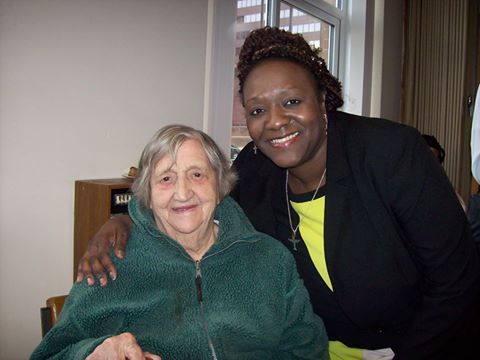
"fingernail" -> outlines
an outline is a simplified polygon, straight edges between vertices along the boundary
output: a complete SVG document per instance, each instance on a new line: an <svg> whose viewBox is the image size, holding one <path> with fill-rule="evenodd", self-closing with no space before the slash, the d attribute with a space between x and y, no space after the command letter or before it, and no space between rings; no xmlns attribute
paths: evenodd
<svg viewBox="0 0 480 360"><path fill-rule="evenodd" d="M111 279L114 280L116 280L116 274L112 272L109 273Z"/></svg>
<svg viewBox="0 0 480 360"><path fill-rule="evenodd" d="M100 284L102 287L106 285L107 282L105 278L101 277L103 278L100 278Z"/></svg>
<svg viewBox="0 0 480 360"><path fill-rule="evenodd" d="M118 253L118 257L122 259L124 258L124 252L123 251L119 251Z"/></svg>
<svg viewBox="0 0 480 360"><path fill-rule="evenodd" d="M92 278L88 278L87 281L88 285L91 286L94 284L94 280Z"/></svg>
<svg viewBox="0 0 480 360"><path fill-rule="evenodd" d="M80 282L81 278L80 279L80 275L77 275L76 282Z"/></svg>

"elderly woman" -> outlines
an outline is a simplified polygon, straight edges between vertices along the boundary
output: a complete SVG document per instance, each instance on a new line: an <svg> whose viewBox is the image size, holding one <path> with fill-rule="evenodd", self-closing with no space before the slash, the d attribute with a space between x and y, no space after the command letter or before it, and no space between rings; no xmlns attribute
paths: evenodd
<svg viewBox="0 0 480 360"><path fill-rule="evenodd" d="M236 179L226 159L211 138L201 132L185 126L175 125L162 128L145 147L139 165L139 174L133 186L134 198L129 205L129 213L134 222L125 260L115 263L121 274L115 283L106 288L89 288L85 281L73 287L57 325L49 332L32 355L32 359L56 358L119 359L187 359L322 359L328 357L327 337L321 319L313 314L308 295L298 275L293 258L287 249L277 241L255 230L237 204L227 195Z"/></svg>

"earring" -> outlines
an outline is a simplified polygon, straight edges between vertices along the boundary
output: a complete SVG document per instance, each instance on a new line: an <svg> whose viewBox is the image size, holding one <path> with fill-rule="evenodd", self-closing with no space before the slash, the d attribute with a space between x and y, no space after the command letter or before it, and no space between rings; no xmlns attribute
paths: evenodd
<svg viewBox="0 0 480 360"><path fill-rule="evenodd" d="M324 117L325 123L325 134L328 135L328 120L326 112L323 117Z"/></svg>
<svg viewBox="0 0 480 360"><path fill-rule="evenodd" d="M254 144L253 149L254 155L258 154L257 153L257 148L256 144Z"/></svg>

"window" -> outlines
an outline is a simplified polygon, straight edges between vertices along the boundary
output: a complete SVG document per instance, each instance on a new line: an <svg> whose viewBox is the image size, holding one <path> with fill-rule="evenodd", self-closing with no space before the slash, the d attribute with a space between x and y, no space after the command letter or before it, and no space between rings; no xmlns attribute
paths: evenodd
<svg viewBox="0 0 480 360"><path fill-rule="evenodd" d="M238 59L238 55L244 40L250 31L268 25L275 26L294 33L302 33L309 44L320 49L320 54L325 60L330 71L338 77L339 42L340 26L345 15L345 11L342 7L342 0L291 0L287 1L273 0L242 0L237 2L236 43L236 63ZM232 154L236 153L236 150L243 148L250 140L246 126L243 109L238 94L238 83L235 76L232 128L231 136ZM267 9L272 9L270 13L267 17Z"/></svg>
<svg viewBox="0 0 480 360"><path fill-rule="evenodd" d="M245 15L244 17L244 21L242 22L246 23L259 22L261 19L261 14L259 13L255 13L257 14L253 14Z"/></svg>
<svg viewBox="0 0 480 360"><path fill-rule="evenodd" d="M289 18L290 16L290 10L288 9L286 10L281 10L280 13L280 19Z"/></svg>
<svg viewBox="0 0 480 360"><path fill-rule="evenodd" d="M237 9L261 5L262 1L263 0L241 0L237 1Z"/></svg>

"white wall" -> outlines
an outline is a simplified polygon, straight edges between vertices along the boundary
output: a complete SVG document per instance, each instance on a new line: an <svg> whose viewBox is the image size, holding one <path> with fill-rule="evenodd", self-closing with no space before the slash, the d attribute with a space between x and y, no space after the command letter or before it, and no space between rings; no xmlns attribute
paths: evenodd
<svg viewBox="0 0 480 360"><path fill-rule="evenodd" d="M386 118L395 121L400 121L402 58L402 42L403 12L404 0L351 0L348 4L348 13L346 25L346 39L342 47L344 51L345 57L341 59L340 76L344 86L344 111L362 115Z"/></svg>
<svg viewBox="0 0 480 360"><path fill-rule="evenodd" d="M124 169L136 163L143 146L156 129L167 123L180 122L199 128L203 127L206 43L209 0L0 0L0 360L26 359L41 338L39 309L47 297L68 292L72 284L73 214L74 179L119 177Z"/></svg>

